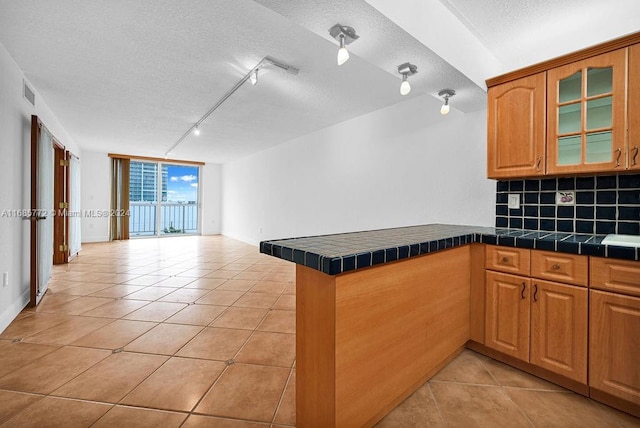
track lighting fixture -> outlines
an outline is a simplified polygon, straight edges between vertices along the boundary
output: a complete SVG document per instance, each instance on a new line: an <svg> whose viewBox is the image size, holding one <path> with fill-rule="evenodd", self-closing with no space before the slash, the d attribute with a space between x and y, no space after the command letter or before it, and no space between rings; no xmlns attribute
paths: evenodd
<svg viewBox="0 0 640 428"><path fill-rule="evenodd" d="M199 125L202 123L232 95L248 80L254 85L258 83L258 72L261 68L272 67L293 75L298 75L299 69L296 68L278 61L270 57L266 56L239 81L219 100L193 125L169 148L165 154L166 157L174 150L187 138L193 133L196 136L200 135Z"/></svg>
<svg viewBox="0 0 640 428"><path fill-rule="evenodd" d="M338 65L344 64L349 58L349 53L345 46L360 38L352 27L337 24L332 27L329 30L330 35L340 43L340 45L337 56L337 61Z"/></svg>
<svg viewBox="0 0 640 428"><path fill-rule="evenodd" d="M398 66L398 71L402 76L402 82L400 86L400 92L402 96L409 94L411 87L408 81L408 76L410 76L417 73L417 66L416 66L408 62Z"/></svg>
<svg viewBox="0 0 640 428"><path fill-rule="evenodd" d="M450 109L449 102L449 98L455 95L456 91L452 89L444 89L438 92L439 96L444 98L444 102L442 106L440 111L442 115L444 115L448 114Z"/></svg>

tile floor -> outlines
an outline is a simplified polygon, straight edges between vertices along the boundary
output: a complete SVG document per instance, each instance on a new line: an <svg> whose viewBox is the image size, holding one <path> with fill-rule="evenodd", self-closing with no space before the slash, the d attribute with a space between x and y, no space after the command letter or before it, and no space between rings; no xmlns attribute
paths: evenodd
<svg viewBox="0 0 640 428"><path fill-rule="evenodd" d="M123 242L84 245L81 255L69 265L55 267L49 290L36 310L26 308L0 336L0 425L10 427L252 427L286 427L295 425L295 277L293 264L259 254L255 247L221 236L130 240ZM380 422L379 427L476 426L639 427L638 419L572 393L470 351L464 352Z"/></svg>

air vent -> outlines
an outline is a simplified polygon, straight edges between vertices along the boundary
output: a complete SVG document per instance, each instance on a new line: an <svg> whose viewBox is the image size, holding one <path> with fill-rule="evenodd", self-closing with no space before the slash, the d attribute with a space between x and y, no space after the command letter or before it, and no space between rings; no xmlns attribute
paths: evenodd
<svg viewBox="0 0 640 428"><path fill-rule="evenodd" d="M33 91L26 83L27 82L23 82L23 89L24 87L23 93L24 97L31 105L35 107L35 95Z"/></svg>

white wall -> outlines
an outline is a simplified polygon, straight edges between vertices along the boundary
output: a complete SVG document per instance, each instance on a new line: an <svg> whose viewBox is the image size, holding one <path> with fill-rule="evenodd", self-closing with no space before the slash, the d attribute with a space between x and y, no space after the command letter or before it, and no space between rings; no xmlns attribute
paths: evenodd
<svg viewBox="0 0 640 428"><path fill-rule="evenodd" d="M381 110L332 126L223 166L222 217L222 234L254 244L262 240L433 223L447 223L490 226L494 223L495 182L486 179L486 110L463 115L452 108L448 116L439 115L440 102L425 94Z"/></svg>
<svg viewBox="0 0 640 428"><path fill-rule="evenodd" d="M109 221L108 217L98 217L98 212L108 212L110 208L110 161L106 152L96 152L83 150L80 155L81 173L81 207L83 215L81 221L81 234L83 243L94 242L104 242L109 240Z"/></svg>
<svg viewBox="0 0 640 428"><path fill-rule="evenodd" d="M10 56L4 47L0 43L0 145L2 152L0 159L0 200L0 213L5 213L0 217L0 281L0 333L29 301L29 222L9 216L11 210L30 209L30 127L32 114L38 115L57 140L77 155L79 151L77 146L42 99L34 86L30 86L36 93L35 109L22 97L24 74ZM6 271L9 276L9 284L3 287L1 276Z"/></svg>
<svg viewBox="0 0 640 428"><path fill-rule="evenodd" d="M201 215L202 219L201 224L201 231L202 235L212 235L221 233L221 182L222 166L219 164L206 164L201 168L200 191Z"/></svg>
<svg viewBox="0 0 640 428"><path fill-rule="evenodd" d="M110 161L106 152L81 151L80 159L82 168L81 206L83 211L82 223L82 241L86 243L93 242L105 242L109 240L109 218L93 216L89 213L106 211L110 210ZM200 195L201 199L201 230L203 235L219 234L221 229L221 164L205 164L201 169Z"/></svg>

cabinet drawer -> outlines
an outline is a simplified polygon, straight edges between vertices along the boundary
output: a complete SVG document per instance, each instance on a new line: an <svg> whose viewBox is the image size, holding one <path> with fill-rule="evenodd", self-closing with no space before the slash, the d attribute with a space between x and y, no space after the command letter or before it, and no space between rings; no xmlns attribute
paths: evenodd
<svg viewBox="0 0 640 428"><path fill-rule="evenodd" d="M531 276L539 278L562 282L575 285L587 286L588 282L588 256L534 250L531 254Z"/></svg>
<svg viewBox="0 0 640 428"><path fill-rule="evenodd" d="M636 296L640 296L640 261L629 261L605 258L591 257L590 260L591 267L590 272L590 285L592 288L606 290Z"/></svg>
<svg viewBox="0 0 640 428"><path fill-rule="evenodd" d="M486 248L485 268L503 272L528 276L530 275L530 250L526 249L488 245Z"/></svg>

